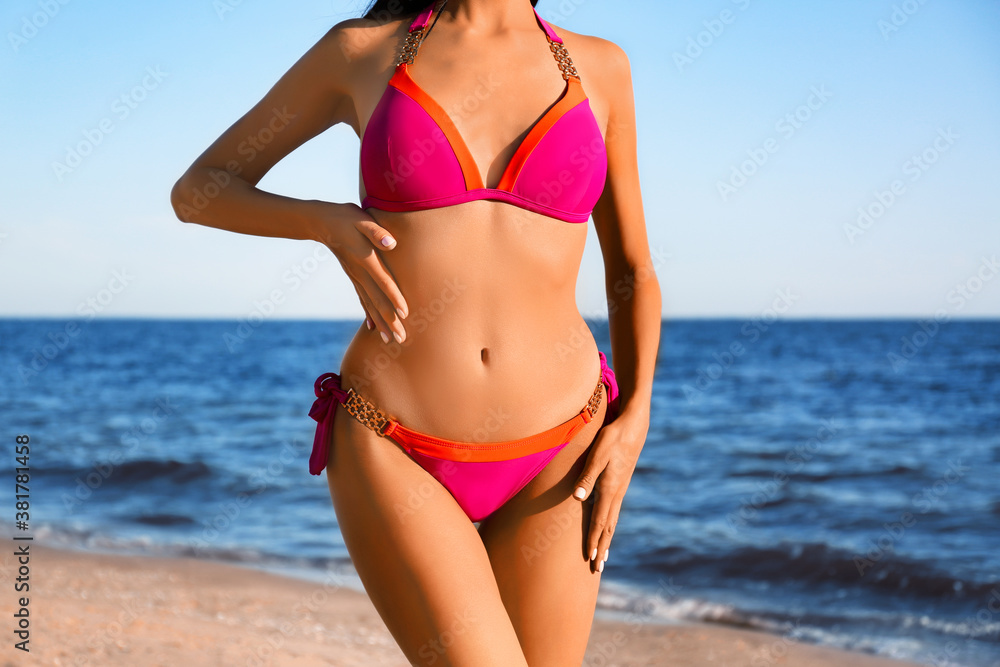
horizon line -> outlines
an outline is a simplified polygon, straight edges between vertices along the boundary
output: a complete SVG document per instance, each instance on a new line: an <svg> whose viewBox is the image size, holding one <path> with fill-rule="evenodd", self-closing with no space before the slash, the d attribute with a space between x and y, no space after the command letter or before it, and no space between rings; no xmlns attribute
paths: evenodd
<svg viewBox="0 0 1000 667"><path fill-rule="evenodd" d="M100 316L36 315L18 315L0 314L0 320L39 320L50 321L57 320L90 322L95 321L171 321L212 322L240 322L250 320L245 316L240 317L224 316L162 315ZM909 321L934 318L934 314L913 314L911 315L843 315L777 316L773 321ZM661 322L678 321L723 321L763 319L760 313L752 315L680 315L661 318ZM364 322L363 317L275 317L263 320L259 323L270 322ZM948 317L940 321L1000 321L1000 314L990 315L964 315L960 317ZM584 321L609 321L608 316L596 317L583 315Z"/></svg>

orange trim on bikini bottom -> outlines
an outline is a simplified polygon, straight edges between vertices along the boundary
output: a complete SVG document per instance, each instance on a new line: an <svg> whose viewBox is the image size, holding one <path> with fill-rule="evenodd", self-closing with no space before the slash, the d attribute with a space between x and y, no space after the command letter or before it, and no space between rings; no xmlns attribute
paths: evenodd
<svg viewBox="0 0 1000 667"><path fill-rule="evenodd" d="M425 455L458 462L489 462L511 460L537 453L569 442L575 434L593 419L585 406L577 415L562 423L541 433L513 440L496 442L464 442L438 438L403 426L396 420L390 418L383 434L391 438L408 451L412 450ZM597 393L599 398L595 412L606 392L606 388ZM603 386L603 376L595 389Z"/></svg>

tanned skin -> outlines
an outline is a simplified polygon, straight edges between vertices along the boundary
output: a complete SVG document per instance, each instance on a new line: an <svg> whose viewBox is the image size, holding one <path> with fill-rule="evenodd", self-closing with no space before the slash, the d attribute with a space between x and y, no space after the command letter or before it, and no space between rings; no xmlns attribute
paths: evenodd
<svg viewBox="0 0 1000 667"><path fill-rule="evenodd" d="M360 326L341 360L342 380L409 428L451 440L500 441L536 434L575 416L586 404L599 377L598 348L576 305L575 289L588 229L497 201L476 201L434 210L392 213L345 203L295 199L260 190L255 186L274 165L300 145L338 123L348 123L360 137L393 72L393 63L413 16L382 20L350 19L337 24L300 58L261 100L202 153L175 184L170 198L180 220L245 234L322 242L340 261L374 327ZM579 667L584 657L601 576L623 499L648 431L653 377L659 342L662 297L649 248L640 190L632 77L628 57L615 43L555 26L573 59L606 142L608 183L592 215L605 267L612 359L621 392L620 417L602 429L608 397L603 396L598 415L516 496L476 528L445 488L390 439L379 437L338 407L326 471L333 505L347 548L373 603L408 659L415 665L495 667ZM494 187L528 130L561 95L565 83L527 0L450 0L410 66L413 79L452 116L488 187ZM258 136L252 161L239 145ZM355 153L330 158L355 161Z"/></svg>

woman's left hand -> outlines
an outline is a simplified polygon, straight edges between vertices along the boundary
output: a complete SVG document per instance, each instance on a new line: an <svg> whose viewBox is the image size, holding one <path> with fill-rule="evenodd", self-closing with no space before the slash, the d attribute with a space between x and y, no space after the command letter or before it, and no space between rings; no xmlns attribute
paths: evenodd
<svg viewBox="0 0 1000 667"><path fill-rule="evenodd" d="M596 495L593 505L590 528L584 544L584 558L591 561L593 571L602 572L609 553L610 542L617 523L623 499L635 468L649 428L648 413L634 416L623 413L610 423L603 426L598 432L582 473L577 482L574 497L582 501L588 498L596 486Z"/></svg>

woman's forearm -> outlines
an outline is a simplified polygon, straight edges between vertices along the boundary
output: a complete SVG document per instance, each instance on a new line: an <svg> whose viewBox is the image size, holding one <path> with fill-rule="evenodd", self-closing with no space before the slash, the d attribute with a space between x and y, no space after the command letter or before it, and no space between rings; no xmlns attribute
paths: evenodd
<svg viewBox="0 0 1000 667"><path fill-rule="evenodd" d="M234 232L259 236L322 241L324 237L323 222L330 214L329 207L338 205L316 200L302 200L263 191L223 169L211 167L190 169L176 184L171 193L171 202L177 216L180 220Z"/></svg>
<svg viewBox="0 0 1000 667"><path fill-rule="evenodd" d="M620 416L627 419L632 415L641 420L648 420L652 395L653 382L660 339L662 312L661 290L651 263L646 266L635 267L629 271L625 282L629 287L628 291L620 289L620 284L616 284L615 295L609 302L609 325L613 362L620 393Z"/></svg>

